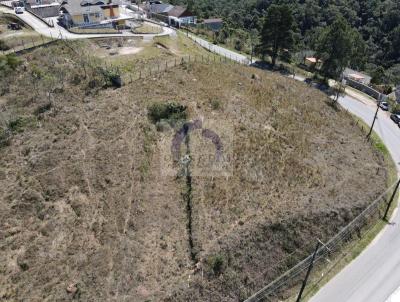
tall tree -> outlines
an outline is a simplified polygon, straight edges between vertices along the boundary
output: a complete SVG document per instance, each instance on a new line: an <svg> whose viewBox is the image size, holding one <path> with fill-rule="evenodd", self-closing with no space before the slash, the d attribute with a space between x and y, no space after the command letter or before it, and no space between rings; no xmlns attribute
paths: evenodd
<svg viewBox="0 0 400 302"><path fill-rule="evenodd" d="M357 31L351 28L347 22L342 18L338 18L337 20L323 30L322 31L316 44L317 55L319 59L322 59L323 63L321 70L324 76L338 79L346 67L351 65L354 66L361 64L365 49L365 44Z"/></svg>
<svg viewBox="0 0 400 302"><path fill-rule="evenodd" d="M289 49L293 46L294 40L293 38L294 20L292 12L288 5L272 5L268 8L267 12L261 33L261 38L260 51L263 55L268 54L272 57L272 65L274 66L279 53L283 48Z"/></svg>

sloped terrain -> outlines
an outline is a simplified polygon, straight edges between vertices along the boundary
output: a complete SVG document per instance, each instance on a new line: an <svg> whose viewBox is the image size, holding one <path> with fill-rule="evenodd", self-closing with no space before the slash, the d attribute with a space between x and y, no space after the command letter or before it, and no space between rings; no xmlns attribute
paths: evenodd
<svg viewBox="0 0 400 302"><path fill-rule="evenodd" d="M0 298L6 301L237 301L275 277L291 263L288 257L298 250L303 253L316 238L324 239L338 230L384 190L386 178L381 155L367 143L349 115L332 107L324 94L292 80L250 68L233 65L192 63L179 66L157 76L140 80L116 89L108 87L94 60L87 64L69 47L61 43L26 55L17 70L3 75L1 90L2 145L0 151ZM151 106L170 103L186 107L187 121L166 119L156 122L148 117Z"/></svg>

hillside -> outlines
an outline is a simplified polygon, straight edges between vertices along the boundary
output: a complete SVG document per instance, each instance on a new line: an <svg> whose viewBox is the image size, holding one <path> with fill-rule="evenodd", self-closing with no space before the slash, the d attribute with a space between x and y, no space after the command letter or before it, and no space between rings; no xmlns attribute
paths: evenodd
<svg viewBox="0 0 400 302"><path fill-rule="evenodd" d="M165 72L135 81L117 89L110 87L100 63L105 58L93 57L88 63L78 54L99 49L94 43L55 44L20 57L22 63L13 71L2 72L1 93L0 206L0 296L3 301L237 301L274 278L294 262L314 244L315 238L326 239L358 213L385 188L386 173L382 167L382 156L365 142L361 131L347 113L333 108L325 94L293 80L251 68L229 64L192 62L172 68ZM176 55L169 50L156 48L166 59Z"/></svg>

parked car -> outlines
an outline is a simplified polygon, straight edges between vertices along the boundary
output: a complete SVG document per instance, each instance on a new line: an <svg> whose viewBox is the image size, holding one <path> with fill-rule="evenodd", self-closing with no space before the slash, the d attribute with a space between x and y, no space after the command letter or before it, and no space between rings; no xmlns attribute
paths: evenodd
<svg viewBox="0 0 400 302"><path fill-rule="evenodd" d="M379 106L382 110L387 111L389 110L389 104L385 101L381 101L380 103L379 101Z"/></svg>
<svg viewBox="0 0 400 302"><path fill-rule="evenodd" d="M400 122L400 114L391 114L390 118L397 124L399 124Z"/></svg>
<svg viewBox="0 0 400 302"><path fill-rule="evenodd" d="M9 23L7 26L8 29L15 30L19 30L21 29L21 25L18 23L17 23L11 22L13 23Z"/></svg>
<svg viewBox="0 0 400 302"><path fill-rule="evenodd" d="M22 14L23 12L23 7L15 7L14 11L15 11L16 14Z"/></svg>

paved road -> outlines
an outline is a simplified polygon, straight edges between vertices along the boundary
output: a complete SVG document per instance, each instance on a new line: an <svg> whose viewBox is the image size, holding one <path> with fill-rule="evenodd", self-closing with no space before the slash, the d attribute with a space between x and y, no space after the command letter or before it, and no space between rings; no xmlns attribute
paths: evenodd
<svg viewBox="0 0 400 302"><path fill-rule="evenodd" d="M245 56L232 51L209 42L203 39L189 33L188 36L198 44L203 47L209 50L209 51L225 57L226 57L243 64L249 64L250 60Z"/></svg>
<svg viewBox="0 0 400 302"><path fill-rule="evenodd" d="M64 28L58 25L57 22L56 17L47 19L53 19L54 27L50 27L45 23L30 13L25 11L23 14L15 14L14 10L7 8L3 6L0 6L0 12L8 13L13 14L32 27L36 31L41 34L47 37L53 38L66 39L85 39L90 38L113 37L145 37L150 38L158 36L174 35L175 31L172 29L167 27L163 27L163 32L159 34L145 34L147 35L134 34L130 32L124 32L120 34L75 34L68 31ZM123 11L129 11L127 8Z"/></svg>
<svg viewBox="0 0 400 302"><path fill-rule="evenodd" d="M390 221L393 225L388 225L369 246L363 251L361 255L339 273L309 301L313 302L396 302L400 301L399 293L395 293L400 286L400 212L396 210ZM384 142L397 165L398 171L400 171L400 129L396 124L391 121L387 112L380 111L374 129ZM371 124L377 106L372 101L364 100L358 100L347 95L339 99L341 105L357 116L363 119L366 123Z"/></svg>

